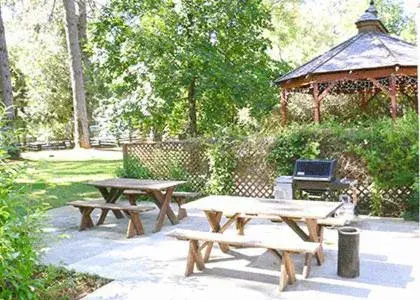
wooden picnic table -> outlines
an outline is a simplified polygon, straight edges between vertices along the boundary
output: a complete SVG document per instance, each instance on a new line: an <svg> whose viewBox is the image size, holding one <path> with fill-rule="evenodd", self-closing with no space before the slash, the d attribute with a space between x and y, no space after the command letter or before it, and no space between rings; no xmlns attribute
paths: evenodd
<svg viewBox="0 0 420 300"><path fill-rule="evenodd" d="M211 232L218 232L222 233L231 225L236 222L238 234L244 235L244 227L252 218L259 218L280 219L286 223L302 240L307 241L321 243L321 246L315 255L320 266L324 260L322 245L322 226L318 226L317 220L329 217L343 204L339 202L311 201L303 200L291 200L229 196L208 196L182 206L187 209L200 209L204 211L211 228ZM204 258L205 262L209 258L213 243L209 242L204 244L200 247L200 251L206 248ZM306 225L309 235L303 230L297 221L302 219ZM229 250L228 245L220 243L220 248L224 253ZM224 214L227 219L226 223L222 225L220 220ZM307 255L306 259L311 258Z"/></svg>
<svg viewBox="0 0 420 300"><path fill-rule="evenodd" d="M178 223L178 220L174 213L169 205L172 197L173 192L176 186L183 184L186 181L174 181L160 180L140 179L118 178L113 178L111 179L102 180L86 183L97 188L100 192L107 204L108 203L115 203L125 190L141 190L146 192L153 200L160 210L155 227L154 232L160 231L163 225L165 214L173 225ZM103 210L99 219L98 224L103 224L109 210ZM123 218L123 214L117 210L112 210L114 214L117 218ZM130 205L136 205L135 200L130 200Z"/></svg>

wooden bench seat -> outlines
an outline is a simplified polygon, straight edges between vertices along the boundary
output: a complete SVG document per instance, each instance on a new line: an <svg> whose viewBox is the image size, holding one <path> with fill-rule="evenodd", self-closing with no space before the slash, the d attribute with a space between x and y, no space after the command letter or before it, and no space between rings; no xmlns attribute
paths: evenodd
<svg viewBox="0 0 420 300"><path fill-rule="evenodd" d="M79 229L81 231L94 226L91 216L92 211L97 207L103 211L107 211L111 210L116 211L122 211L130 218L127 229L127 238L131 238L135 235L140 235L144 234L144 231L139 214L145 212L155 209L155 207L151 206L139 206L131 205L126 202L108 203L101 199L102 200L86 201L75 201L67 203L73 206L79 208L82 217ZM97 226L103 224L105 218L100 217L96 224Z"/></svg>
<svg viewBox="0 0 420 300"><path fill-rule="evenodd" d="M178 206L178 220L180 220L186 217L187 213L185 209L181 207L185 202L190 201L199 197L201 193L195 192L179 192L175 191L174 193L173 191L172 198L174 199ZM131 203L135 203L135 200L137 196L144 196L148 195L146 191L140 190L125 190L124 193L129 199Z"/></svg>
<svg viewBox="0 0 420 300"><path fill-rule="evenodd" d="M296 281L295 270L294 264L292 258L292 254L297 253L302 253L306 254L303 276L305 278L309 275L310 269L311 257L316 253L320 246L319 243L299 241L281 240L272 239L268 240L256 237L252 237L236 235L235 236L210 232L204 232L189 230L183 230L177 229L166 234L177 239L189 241L189 250L187 260L187 264L185 276L190 275L194 269L194 263L199 270L203 270L205 261L199 249L203 249L206 243L218 243L236 246L245 247L263 248L267 249L280 259L282 263L280 273L279 288L281 292L286 287L287 283L292 284ZM202 246L198 242L203 242Z"/></svg>

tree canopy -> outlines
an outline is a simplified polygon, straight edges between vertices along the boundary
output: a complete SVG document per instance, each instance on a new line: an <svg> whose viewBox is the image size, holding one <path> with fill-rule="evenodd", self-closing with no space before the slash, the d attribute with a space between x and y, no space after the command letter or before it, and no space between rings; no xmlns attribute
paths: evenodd
<svg viewBox="0 0 420 300"><path fill-rule="evenodd" d="M271 83L280 74L305 62L357 33L354 23L368 6L368 0L342 1L263 0L233 1L200 0L152 1L111 0L87 3L87 37L81 36L89 121L105 135L121 136L130 133L146 136L152 130L158 138L163 134L182 138L191 135L212 135L220 128L240 123L245 119L250 124L263 124L266 117L272 115L279 101L278 89ZM47 0L5 1L2 7L8 50L11 62L13 91L17 118L29 135L48 139L72 138L73 117L72 96L64 27L64 10L61 1ZM413 13L404 1L376 0L375 4L382 20L392 34L413 43L416 38ZM79 18L79 27L83 27L80 9L76 7Z"/></svg>
<svg viewBox="0 0 420 300"><path fill-rule="evenodd" d="M265 30L270 30L270 14L266 6L260 0L250 1L145 1L140 3L125 1L111 1L109 6L104 8L98 21L92 25L92 52L96 57L98 69L106 74L110 87L114 93L123 97L130 97L142 105L143 116L160 129L166 125L171 133L196 135L197 132L208 133L212 132L216 126L236 122L238 109L250 106L252 114L256 116L269 112L271 107L277 102L271 82L281 65L273 61L266 52L271 43L264 35Z"/></svg>

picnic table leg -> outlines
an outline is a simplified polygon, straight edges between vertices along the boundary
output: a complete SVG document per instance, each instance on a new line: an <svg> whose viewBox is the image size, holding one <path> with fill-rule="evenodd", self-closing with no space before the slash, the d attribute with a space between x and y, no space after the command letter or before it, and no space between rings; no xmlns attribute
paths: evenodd
<svg viewBox="0 0 420 300"><path fill-rule="evenodd" d="M130 205L136 205L136 195L134 194L130 194L126 197L128 197L128 200Z"/></svg>
<svg viewBox="0 0 420 300"><path fill-rule="evenodd" d="M240 217L236 219L236 224L237 234L240 235L244 235L245 218Z"/></svg>
<svg viewBox="0 0 420 300"><path fill-rule="evenodd" d="M116 201L121 195L123 191L122 189L111 188L109 191L104 187L98 187L99 190L101 194L107 203L115 203ZM103 223L106 217L109 210L107 210L103 209L100 217L97 223L97 225L99 225ZM116 210L112 210L115 216L115 217L119 219L124 217L122 213L120 211Z"/></svg>
<svg viewBox="0 0 420 300"><path fill-rule="evenodd" d="M223 233L235 220L238 215L239 214L235 214L229 218L227 222L221 227L220 224L221 218L223 214L222 212L215 212L205 211L206 216L211 228L211 232ZM209 242L206 244L205 242L202 246L202 248L206 245L208 246L207 247L204 259L206 261L208 261L213 244L213 243ZM219 243L219 246L222 252L226 253L229 251L229 247L227 244Z"/></svg>
<svg viewBox="0 0 420 300"><path fill-rule="evenodd" d="M317 222L316 219L305 219L307 226L309 234L309 239L311 242L315 242L320 243L320 246L315 255L318 265L322 265L324 261L324 257L322 245L322 231L321 227L317 226Z"/></svg>
<svg viewBox="0 0 420 300"><path fill-rule="evenodd" d="M292 283L296 281L295 273L294 268L293 262L290 257L290 254L286 252L281 253L274 249L267 249L281 262L281 266L279 282L279 291L283 291L286 287L288 283Z"/></svg>
<svg viewBox="0 0 420 300"><path fill-rule="evenodd" d="M298 234L301 239L305 241L320 243L320 246L315 255L318 265L322 265L324 261L324 257L322 245L323 239L323 227L318 225L316 219L309 219L311 218L304 219L308 229L309 235L304 232L296 222L291 218L282 217L282 219L294 232ZM311 254L305 254L305 262L303 272L304 277L308 276L310 269L310 264L312 256Z"/></svg>
<svg viewBox="0 0 420 300"><path fill-rule="evenodd" d="M105 209L105 208L101 210L101 214L96 224L98 226L103 224L108 213L109 209Z"/></svg>
<svg viewBox="0 0 420 300"><path fill-rule="evenodd" d="M181 207L184 203L185 205L185 198L181 197L174 197L176 202L178 206L178 217L177 215L178 220L181 220L187 217L187 213L186 209Z"/></svg>
<svg viewBox="0 0 420 300"><path fill-rule="evenodd" d="M95 208L87 207L79 207L79 210L82 215L81 223L80 224L79 231L86 230L84 229L89 228L93 227L93 223L91 218L90 215L94 209Z"/></svg>
<svg viewBox="0 0 420 300"><path fill-rule="evenodd" d="M303 273L302 271L303 278L307 278L309 275L311 269L311 265L312 257L314 255L307 253L309 254L305 254L305 260L304 264Z"/></svg>
<svg viewBox="0 0 420 300"><path fill-rule="evenodd" d="M164 196L161 191L157 191L153 190L152 193L155 202L160 209L160 210L154 231L155 232L159 232L162 228L165 216L169 216L168 217L170 221L173 225L178 224L178 220L171 208L170 203L174 189L174 187L169 187Z"/></svg>
<svg viewBox="0 0 420 300"><path fill-rule="evenodd" d="M309 241L310 239L309 237L299 226L292 218L282 217L282 220L297 234L298 234L301 239L305 241Z"/></svg>
<svg viewBox="0 0 420 300"><path fill-rule="evenodd" d="M205 211L205 214L209 223L211 228L211 232L217 232L220 228L220 222L222 215L222 213L218 213L210 212ZM208 243L203 243L200 249L200 250L206 246L207 245L205 252L204 258L204 262L208 262L213 246L213 242L206 242Z"/></svg>
<svg viewBox="0 0 420 300"><path fill-rule="evenodd" d="M135 235L142 235L144 234L144 230L138 212L130 211L128 211L130 218L127 230L127 238L130 238L134 236Z"/></svg>

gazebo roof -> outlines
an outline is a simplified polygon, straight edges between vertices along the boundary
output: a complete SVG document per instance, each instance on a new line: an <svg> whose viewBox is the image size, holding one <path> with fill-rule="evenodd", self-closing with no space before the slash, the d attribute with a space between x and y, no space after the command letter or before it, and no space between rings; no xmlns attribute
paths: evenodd
<svg viewBox="0 0 420 300"><path fill-rule="evenodd" d="M416 46L401 40L380 32L362 32L353 37L296 69L282 76L276 80L276 83L312 74L335 72L396 66L417 66L417 50Z"/></svg>
<svg viewBox="0 0 420 300"><path fill-rule="evenodd" d="M305 64L275 80L281 89L280 97L282 110L282 125L287 124L287 114L288 94L293 93L299 93L312 94L314 118L315 123L320 123L320 106L323 99L328 95L335 94L361 94L361 106L364 111L369 100L381 92L389 96L391 103L391 116L395 120L398 114L398 106L397 95L405 95L417 109L417 49L415 45L390 36L387 29L378 17L378 13L372 0L369 7L355 23L358 30L358 34Z"/></svg>
<svg viewBox="0 0 420 300"><path fill-rule="evenodd" d="M286 74L275 80L275 83L280 84L309 77L313 77L319 74L342 72L347 72L357 70L362 70L377 69L389 67L416 67L418 62L416 45L412 44L391 36L387 34L387 30L377 16L377 12L372 2L371 5L356 23L359 30L358 34L294 70Z"/></svg>

